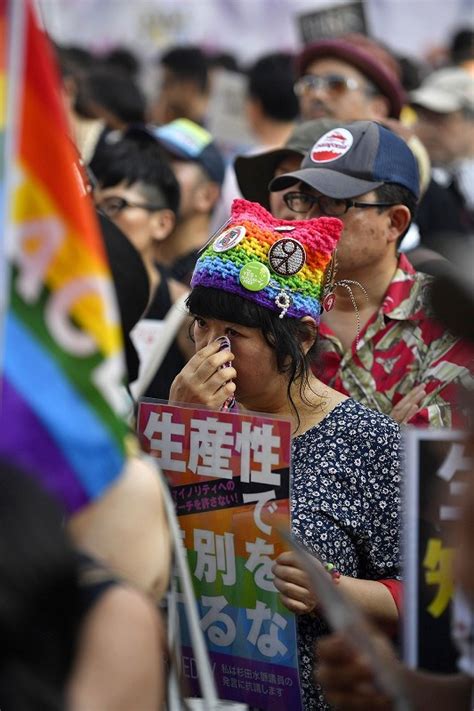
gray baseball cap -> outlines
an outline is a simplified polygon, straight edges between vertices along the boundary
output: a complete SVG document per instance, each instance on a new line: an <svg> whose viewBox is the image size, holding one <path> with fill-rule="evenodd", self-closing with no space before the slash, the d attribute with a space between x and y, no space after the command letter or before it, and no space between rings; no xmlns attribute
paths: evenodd
<svg viewBox="0 0 474 711"><path fill-rule="evenodd" d="M410 93L410 102L414 105L430 110L436 113L450 113L464 109L474 111L474 77L465 70L457 67L450 67L433 72L426 78L419 88Z"/></svg>
<svg viewBox="0 0 474 711"><path fill-rule="evenodd" d="M373 121L358 121L350 124L340 125L324 134L312 147L305 157L299 170L273 179L269 187L270 191L280 191L301 182L330 197L343 199L355 197L371 191L388 182L405 186L417 199L419 195L419 174L416 160L412 152L404 140L391 131Z"/></svg>
<svg viewBox="0 0 474 711"><path fill-rule="evenodd" d="M239 188L244 198L252 202L257 202L270 211L269 199L268 195L270 182L278 165L288 156L297 156L302 160L304 156L323 134L339 125L337 121L325 118L321 118L301 123L297 125L285 144L280 148L253 155L243 156L237 156L234 162L234 168Z"/></svg>

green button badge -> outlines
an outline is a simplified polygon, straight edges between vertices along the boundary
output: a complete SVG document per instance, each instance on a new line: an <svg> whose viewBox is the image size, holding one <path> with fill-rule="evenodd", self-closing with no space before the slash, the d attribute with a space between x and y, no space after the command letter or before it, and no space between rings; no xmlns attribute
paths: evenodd
<svg viewBox="0 0 474 711"><path fill-rule="evenodd" d="M242 286L247 290L256 292L264 289L270 283L270 272L267 266L258 261L252 261L243 266L240 272L239 279Z"/></svg>

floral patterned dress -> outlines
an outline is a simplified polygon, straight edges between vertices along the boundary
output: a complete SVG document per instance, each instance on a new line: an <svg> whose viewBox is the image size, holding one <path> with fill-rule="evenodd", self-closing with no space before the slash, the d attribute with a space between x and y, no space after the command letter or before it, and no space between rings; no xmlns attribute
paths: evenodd
<svg viewBox="0 0 474 711"><path fill-rule="evenodd" d="M347 399L335 407L319 424L294 439L292 447L292 525L295 535L324 562L333 562L343 575L371 580L399 578L400 573L400 550L399 545L401 492L400 459L400 431L398 425L388 417L371 410L351 399ZM329 631L323 620L302 614L298 619L298 649L304 710L329 709L321 690L313 681L314 651L315 639Z"/></svg>

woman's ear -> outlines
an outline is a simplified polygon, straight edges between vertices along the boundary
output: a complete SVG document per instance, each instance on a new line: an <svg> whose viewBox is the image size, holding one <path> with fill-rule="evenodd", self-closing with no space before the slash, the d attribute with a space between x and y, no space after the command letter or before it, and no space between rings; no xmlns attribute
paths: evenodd
<svg viewBox="0 0 474 711"><path fill-rule="evenodd" d="M305 324L306 326L302 335L301 344L304 353L306 356L308 352L312 347L316 341L318 333L318 326L314 318L310 316L305 316L301 319L301 323Z"/></svg>

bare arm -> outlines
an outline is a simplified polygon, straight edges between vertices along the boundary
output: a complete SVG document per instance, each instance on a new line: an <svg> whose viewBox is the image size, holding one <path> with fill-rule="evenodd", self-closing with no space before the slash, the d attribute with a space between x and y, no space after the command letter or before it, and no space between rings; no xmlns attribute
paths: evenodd
<svg viewBox="0 0 474 711"><path fill-rule="evenodd" d="M102 560L121 577L131 582L137 587L159 599L167 588L170 568L171 550L167 519L157 472L148 463L136 458L130 458L118 480L97 500L73 516L68 523L69 531L77 547Z"/></svg>
<svg viewBox="0 0 474 711"><path fill-rule="evenodd" d="M120 585L108 591L87 615L81 629L75 665L69 684L69 708L74 711L154 711L164 706L164 676L163 669L164 647L164 634L161 619L151 602L136 590Z"/></svg>
<svg viewBox="0 0 474 711"><path fill-rule="evenodd" d="M369 660L360 652L354 649L344 635L334 634L319 641L317 647L319 665L316 671L316 680L321 684L329 702L342 711L394 711L394 706L390 699L378 690ZM378 654L384 665L400 678L400 685L413 705L414 711L445 711L450 708L459 711L469 711L472 686L472 680L462 674L440 675L408 669L397 660L387 639L374 631L372 641L376 646Z"/></svg>
<svg viewBox="0 0 474 711"><path fill-rule="evenodd" d="M473 681L463 674L441 675L420 671L414 671L403 667L401 677L409 696L417 711L444 711L448 709L455 709L459 711L470 711L471 694L473 690Z"/></svg>
<svg viewBox="0 0 474 711"><path fill-rule="evenodd" d="M273 572L275 576L274 584L281 594L282 603L290 610L296 614L307 614L317 610L318 601L312 592L309 579L305 571L301 569L294 553L286 552L280 555L273 567ZM341 588L373 621L387 629L391 630L398 623L398 612L392 596L387 588L377 581L363 580L345 576L341 576L338 584ZM321 565L315 558L314 565Z"/></svg>

